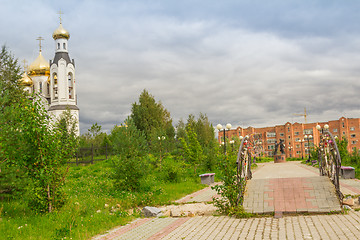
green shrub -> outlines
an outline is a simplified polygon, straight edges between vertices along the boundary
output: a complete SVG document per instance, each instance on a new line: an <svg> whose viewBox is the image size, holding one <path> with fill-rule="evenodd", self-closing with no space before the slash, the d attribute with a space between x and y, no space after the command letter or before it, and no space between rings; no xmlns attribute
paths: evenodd
<svg viewBox="0 0 360 240"><path fill-rule="evenodd" d="M164 159L163 158L163 163L162 167L160 171L160 179L166 182L179 182L183 179L185 171L183 170L187 167L185 163L176 159L174 159L174 157L170 155L166 155Z"/></svg>

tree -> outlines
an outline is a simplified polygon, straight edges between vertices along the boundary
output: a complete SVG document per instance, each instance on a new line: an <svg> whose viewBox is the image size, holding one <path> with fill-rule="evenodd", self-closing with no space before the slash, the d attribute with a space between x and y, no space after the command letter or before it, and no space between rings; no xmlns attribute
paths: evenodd
<svg viewBox="0 0 360 240"><path fill-rule="evenodd" d="M134 122L135 126L145 134L147 140L150 141L153 136L164 133L168 140L173 139L175 135L175 131L172 125L172 120L168 111L164 107L161 102L156 102L153 96L144 89L139 98L139 103L132 103L132 109L131 118Z"/></svg>
<svg viewBox="0 0 360 240"><path fill-rule="evenodd" d="M22 89L19 85L19 69L16 65L17 61L3 48L1 58L0 83L1 87L0 102L0 159L7 164L15 166L23 170L30 181L30 197L29 202L30 206L40 212L51 212L55 209L60 207L64 202L65 198L61 188L64 182L66 171L64 164L69 156L75 149L69 148L69 145L64 145L64 135L61 128L53 126L52 121L40 102L40 98L34 97L34 101L27 98L25 94L21 93Z"/></svg>
<svg viewBox="0 0 360 240"><path fill-rule="evenodd" d="M59 118L55 124L55 127L58 128L63 147L65 148L72 149L77 149L78 147L79 140L76 133L77 133L78 129L77 128L77 121L75 117L72 114L69 108L68 108L61 114ZM72 157L73 156L68 156L68 158Z"/></svg>
<svg viewBox="0 0 360 240"><path fill-rule="evenodd" d="M143 132L136 128L135 124L133 123L132 119L128 119L125 124L119 126L115 126L112 130L110 135L110 139L113 145L113 152L118 155L113 158L114 167L115 173L114 175L115 183L120 189L125 190L135 191L139 190L141 183L142 179L146 174L148 168L145 159L147 152L147 144L145 136Z"/></svg>
<svg viewBox="0 0 360 240"><path fill-rule="evenodd" d="M11 108L12 105L25 96L24 92L19 84L20 74L20 67L18 66L18 62L5 46L2 46L0 54L0 123L10 125L12 124L13 119L6 118L5 110ZM7 159L0 157L0 198L10 198L15 197L17 192L21 193L26 186L26 181L24 178L24 171L18 167L6 161ZM0 127L0 138L3 132L3 124ZM2 151L0 141L0 156Z"/></svg>
<svg viewBox="0 0 360 240"><path fill-rule="evenodd" d="M197 138L197 135L191 128L186 131L187 135L187 139L181 139L181 140L183 147L184 155L186 159L194 168L194 172L196 175L197 166L198 168L199 163L201 163L204 158L202 146L200 144Z"/></svg>

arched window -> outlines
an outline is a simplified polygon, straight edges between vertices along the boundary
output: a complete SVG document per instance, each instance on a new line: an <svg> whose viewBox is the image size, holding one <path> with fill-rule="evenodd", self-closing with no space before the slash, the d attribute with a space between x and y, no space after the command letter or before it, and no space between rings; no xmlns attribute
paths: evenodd
<svg viewBox="0 0 360 240"><path fill-rule="evenodd" d="M54 73L52 78L53 86L53 99L58 99L58 86L57 75L58 74Z"/></svg>
<svg viewBox="0 0 360 240"><path fill-rule="evenodd" d="M68 85L69 99L74 99L73 83L73 78L72 73L69 73L68 76Z"/></svg>
<svg viewBox="0 0 360 240"><path fill-rule="evenodd" d="M40 82L39 85L39 92L42 93L42 82Z"/></svg>
<svg viewBox="0 0 360 240"><path fill-rule="evenodd" d="M57 43L57 49L60 49L60 43Z"/></svg>
<svg viewBox="0 0 360 240"><path fill-rule="evenodd" d="M66 43L63 43L63 49L66 50Z"/></svg>

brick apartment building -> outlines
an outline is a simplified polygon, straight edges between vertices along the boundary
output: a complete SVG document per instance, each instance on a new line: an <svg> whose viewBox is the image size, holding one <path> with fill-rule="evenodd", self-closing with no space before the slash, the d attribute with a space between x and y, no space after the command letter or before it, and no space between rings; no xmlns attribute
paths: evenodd
<svg viewBox="0 0 360 240"><path fill-rule="evenodd" d="M307 123L308 124L298 123L292 124L288 122L284 125L277 125L272 127L256 128L252 127L244 128L240 127L226 131L226 139L232 139L235 137L255 135L261 140L259 141L261 150L265 156L272 156L275 146L275 141L279 142L281 138L285 144L285 151L286 157L306 158L310 149L314 147L314 145L318 146L320 134L316 127L318 124L323 128L325 124L329 124L329 129L333 136L340 138L346 137L348 140L348 151L351 152L355 149L360 149L360 118L347 118L341 117L340 119L327 122ZM218 141L223 143L223 131L219 131ZM312 138L309 138L309 141L303 137L311 135Z"/></svg>

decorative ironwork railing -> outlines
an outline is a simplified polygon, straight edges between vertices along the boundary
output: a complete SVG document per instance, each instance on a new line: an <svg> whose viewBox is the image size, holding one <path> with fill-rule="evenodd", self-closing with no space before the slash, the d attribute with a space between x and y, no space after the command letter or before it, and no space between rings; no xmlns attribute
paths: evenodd
<svg viewBox="0 0 360 240"><path fill-rule="evenodd" d="M342 202L343 196L340 190L339 178L341 165L341 158L335 139L331 133L326 129L320 129L320 141L318 151L319 172L321 176L328 176L334 185L338 196Z"/></svg>

